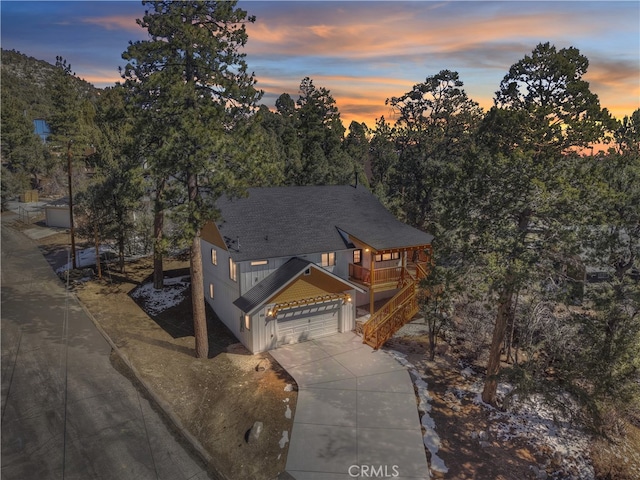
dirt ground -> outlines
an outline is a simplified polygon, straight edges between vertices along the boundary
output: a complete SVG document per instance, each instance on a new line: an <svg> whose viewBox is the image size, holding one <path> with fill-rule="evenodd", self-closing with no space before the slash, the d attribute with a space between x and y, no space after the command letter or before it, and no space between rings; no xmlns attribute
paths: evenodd
<svg viewBox="0 0 640 480"><path fill-rule="evenodd" d="M554 456L549 448L535 448L525 440L516 438L506 441L496 438L492 431L492 420L487 410L466 397L454 398L453 392L458 387L464 389L466 381L461 375L460 357L446 345L433 361L428 361L428 336L413 335L401 337L397 336L386 343L384 348L396 351L406 355L406 359L415 366L428 383L432 409L430 415L434 420L441 444L438 454L444 461L448 469L447 474L433 473L433 478L456 480L509 480L553 478L579 480L584 479L569 474L552 476L553 471L558 471ZM626 434L623 438L595 438L589 448L596 480L640 480L640 425L627 422L625 426ZM479 371L479 365L471 365ZM546 464L548 472L543 468Z"/></svg>
<svg viewBox="0 0 640 480"><path fill-rule="evenodd" d="M478 405L464 398L459 402L452 403L449 398L452 387L460 383L460 367L456 367L458 360L447 354L437 355L434 361L428 361L428 338L424 335L407 337L393 338L384 347L406 354L408 361L418 368L419 372L424 375L429 387L432 409L430 415L434 420L441 444L438 454L444 461L448 469L446 474L434 472L433 477L454 480L488 479L495 480L510 480L534 478L530 466L538 464L530 448L523 442L515 441L509 444L495 440L488 436L485 440L472 433L488 432L490 421L486 411Z"/></svg>
<svg viewBox="0 0 640 480"><path fill-rule="evenodd" d="M199 360L194 357L194 343L189 296L180 304L156 316L146 315L143 305L137 303L130 295L140 284L150 281L151 267L149 258L127 264L126 274L105 271L103 279L79 283L75 288L77 296L96 319L141 378L175 413L184 426L214 459L210 463L213 478L271 480L284 470L288 444L281 448L280 441L284 431L291 433L292 420L285 417L287 404L295 414L297 394L294 380L267 354L253 356L248 353L211 311L207 310L210 348L209 359ZM434 477L456 480L510 480L545 478L544 474L537 475L530 467L546 463L524 440L500 441L489 434L478 436L478 432L490 432L491 419L485 409L469 400L451 401L451 390L461 383L459 359L450 351L439 354L433 362L427 360L427 337L417 336L393 338L385 347L407 355L407 359L424 374L429 386L433 417L441 443L438 454L450 470L445 474L434 473ZM640 428L629 424L627 440L623 443L600 440L591 447L597 478L627 480L638 478L634 472L640 472ZM40 248L53 266L66 263L68 235L60 234L39 240ZM173 259L165 262L165 277L175 277L188 274L187 263ZM247 433L256 421L263 422L264 428L257 442L247 443ZM293 391L284 391L287 384L293 385ZM84 276L80 271L75 278Z"/></svg>

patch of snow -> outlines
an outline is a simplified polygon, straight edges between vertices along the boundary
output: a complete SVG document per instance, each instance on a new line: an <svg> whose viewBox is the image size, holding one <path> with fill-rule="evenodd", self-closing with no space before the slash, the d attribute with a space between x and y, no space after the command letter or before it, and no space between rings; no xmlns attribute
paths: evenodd
<svg viewBox="0 0 640 480"><path fill-rule="evenodd" d="M472 377L476 375L476 372L469 367L465 367L460 373L464 378L467 378Z"/></svg>
<svg viewBox="0 0 640 480"><path fill-rule="evenodd" d="M523 439L532 446L535 451L560 460L556 470L549 477L554 478L579 478L583 480L591 480L595 478L595 473L589 457L589 446L592 438L577 426L573 424L569 415L559 409L548 406L541 395L533 395L526 399L520 399L516 394L512 399L512 408L508 411L501 411L482 401L481 394L483 386L482 380L469 385L468 391L474 396L473 402L487 409L492 423L490 429L500 441L508 441L515 438ZM498 398L502 398L514 389L509 383L499 383L497 391Z"/></svg>
<svg viewBox="0 0 640 480"><path fill-rule="evenodd" d="M410 369L414 369L415 371L415 366L409 362L406 358L406 355L394 350L385 350L385 352L389 354L391 356L402 365Z"/></svg>
<svg viewBox="0 0 640 480"><path fill-rule="evenodd" d="M293 385L291 384L286 384L284 388L284 391L287 392L293 391Z"/></svg>
<svg viewBox="0 0 640 480"><path fill-rule="evenodd" d="M170 308L180 304L184 300L185 292L188 288L190 284L190 276L184 277L177 277L164 280L164 288L160 290L153 289L153 283L148 283L141 286L132 292L131 296L144 302L147 312L152 315L157 315Z"/></svg>
<svg viewBox="0 0 640 480"><path fill-rule="evenodd" d="M286 429L284 432L283 430L282 436L279 442L279 445L281 449L284 448L289 441L288 432Z"/></svg>
<svg viewBox="0 0 640 480"><path fill-rule="evenodd" d="M292 415L292 412L290 408L289 404L286 405L285 418L290 419L291 419Z"/></svg>
<svg viewBox="0 0 640 480"><path fill-rule="evenodd" d="M393 350L386 350L387 353L408 369L414 385L416 389L419 402L418 409L422 414L421 419L421 423L425 431L423 435L423 442L425 446L431 454L430 465L430 469L435 472L447 473L448 469L443 461L437 454L440 447L440 439L435 430L435 420L428 414L431 410L431 403L432 398L428 392L428 384L418 372L417 368L406 359L406 355Z"/></svg>
<svg viewBox="0 0 640 480"><path fill-rule="evenodd" d="M95 246L90 248L76 250L76 267L81 268L96 265L96 261ZM106 255L115 255L114 251L107 246L101 245L98 249L103 260ZM56 269L56 273L59 274L72 269L72 263L71 261L66 264Z"/></svg>

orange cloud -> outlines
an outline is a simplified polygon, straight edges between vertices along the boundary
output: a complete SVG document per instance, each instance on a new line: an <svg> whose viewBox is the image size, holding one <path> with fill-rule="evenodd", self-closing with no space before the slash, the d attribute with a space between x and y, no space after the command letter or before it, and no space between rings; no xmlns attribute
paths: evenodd
<svg viewBox="0 0 640 480"><path fill-rule="evenodd" d="M126 30L139 32L141 28L136 22L136 18L131 16L106 16L104 17L87 17L82 19L83 24L84 23L95 25L103 28L107 30Z"/></svg>
<svg viewBox="0 0 640 480"><path fill-rule="evenodd" d="M633 65L623 62L606 59L598 59L591 63L588 71L583 78L590 83L590 89L598 95L602 106L608 108L612 115L620 119L628 115L640 107L640 72Z"/></svg>
<svg viewBox="0 0 640 480"><path fill-rule="evenodd" d="M570 9L542 11L534 9L505 12L503 8L474 15L464 12L458 3L457 11L435 17L432 11L450 5L432 4L427 11L423 3L404 9L376 4L376 8L350 9L332 8L329 2L326 8L311 13L303 9L286 11L247 26L250 39L246 49L249 61L256 58L282 59L282 76L270 71L269 90L273 93L286 91L295 98L297 91L283 88L306 75L312 76L316 85L328 88L336 100L344 121L351 116L370 125L373 121L372 115L389 117L389 109L384 104L385 99L406 92L416 83L444 68L459 70L468 95L486 110L492 106L494 93L511 65L530 52L540 41L550 41L559 48L575 45L590 58L584 46L591 47L595 53L601 45L595 41L600 34L611 35L604 25L616 24L614 12L599 10L599 24L594 24L592 15L577 15ZM637 108L640 91L638 84L639 66L633 60L616 64L591 57L591 66L586 78L605 106L616 116L630 113ZM297 71L305 73L295 80L285 74L286 63L300 61ZM361 64L362 76L318 75L317 72L357 71ZM321 59L322 65L309 67L311 57ZM383 77L373 72L376 67L389 75ZM258 74L261 85L263 78Z"/></svg>
<svg viewBox="0 0 640 480"><path fill-rule="evenodd" d="M581 24L568 14L550 17L546 15L517 15L494 17L481 20L474 18L445 17L436 23L423 16L417 17L409 12L398 12L394 14L364 18L334 18L329 26L327 21L320 24L305 25L303 18L283 20L270 19L247 26L250 39L247 49L251 54L266 54L347 56L351 58L370 58L375 56L421 52L450 52L505 39L522 38L524 31L529 38L549 38L561 31L565 35L578 32L585 33L594 27Z"/></svg>

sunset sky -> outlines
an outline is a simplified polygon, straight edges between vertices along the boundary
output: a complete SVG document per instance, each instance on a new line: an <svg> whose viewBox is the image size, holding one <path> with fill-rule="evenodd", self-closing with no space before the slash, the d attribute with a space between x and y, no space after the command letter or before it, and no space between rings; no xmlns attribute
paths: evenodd
<svg viewBox="0 0 640 480"><path fill-rule="evenodd" d="M458 71L468 95L486 109L492 105L494 94L510 66L531 52L538 43L547 41L559 48L574 46L590 60L590 66L586 78L604 106L620 119L640 107L640 1L611 2L583 1L554 2L532 1L414 1L410 2L368 1L336 2L332 1L280 2L266 1L240 1L238 5L257 17L256 23L248 25L247 63L258 79L258 87L266 92L261 102L272 107L277 97L286 92L297 100L300 81L306 76L312 77L315 85L330 90L338 105L345 128L352 120L363 121L372 128L380 115L393 121L393 113L385 103L386 98L402 95L427 77L445 69ZM13 49L53 64L57 55L65 57L77 75L99 87L109 86L120 80L118 68L126 63L120 58L129 42L148 38L134 20L143 16L144 8L139 1L19 2L2 0L0 4L2 49Z"/></svg>

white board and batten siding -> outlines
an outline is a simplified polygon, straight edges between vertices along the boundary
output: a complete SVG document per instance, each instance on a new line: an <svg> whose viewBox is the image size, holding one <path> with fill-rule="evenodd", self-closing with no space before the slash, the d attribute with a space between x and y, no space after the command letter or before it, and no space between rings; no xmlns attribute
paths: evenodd
<svg viewBox="0 0 640 480"><path fill-rule="evenodd" d="M245 261L236 264L236 281L231 280L229 272L229 252L206 241L201 239L205 298L220 319L240 341L246 347L253 353L258 353L275 348L281 345L352 330L355 326L355 302L336 301L307 306L278 312L277 319L267 316L272 305L268 305L254 313L247 324L244 313L232 303L236 299L247 292L288 261L290 257L272 258L261 261ZM342 272L340 268L347 256L352 255L350 251L336 252L336 266L326 269L343 278L348 275L348 270ZM321 265L321 253L314 255L305 255L300 257ZM348 292L352 299L356 300L356 291L352 290ZM212 250L215 250L216 265L212 261Z"/></svg>
<svg viewBox="0 0 640 480"><path fill-rule="evenodd" d="M238 268L238 278L240 285L241 296L245 294L252 288L259 283L289 260L290 257L280 257L278 258L274 258L242 262L237 266L243 268Z"/></svg>
<svg viewBox="0 0 640 480"><path fill-rule="evenodd" d="M241 265L236 265L236 282L230 278L229 265L230 256L227 251L201 239L202 259L203 257L204 294L206 300L221 320L244 346L253 352L253 344L252 333L244 327L244 313L232 303L240 296L240 285ZM215 250L216 266L212 261L212 250ZM213 298L210 297L213 292Z"/></svg>

